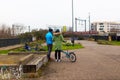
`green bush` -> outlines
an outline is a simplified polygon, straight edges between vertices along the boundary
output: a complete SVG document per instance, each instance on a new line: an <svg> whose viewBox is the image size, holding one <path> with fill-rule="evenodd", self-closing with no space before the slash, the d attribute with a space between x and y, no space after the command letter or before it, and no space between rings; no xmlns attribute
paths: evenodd
<svg viewBox="0 0 120 80"><path fill-rule="evenodd" d="M66 43L63 45L68 46L72 46L72 44L70 43Z"/></svg>

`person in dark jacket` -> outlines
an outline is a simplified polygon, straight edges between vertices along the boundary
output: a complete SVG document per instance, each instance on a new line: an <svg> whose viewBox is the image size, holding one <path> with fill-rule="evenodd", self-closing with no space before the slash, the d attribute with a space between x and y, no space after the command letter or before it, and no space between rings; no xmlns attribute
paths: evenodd
<svg viewBox="0 0 120 80"><path fill-rule="evenodd" d="M24 48L29 51L31 50L29 45L27 44L29 43L25 43L25 44Z"/></svg>
<svg viewBox="0 0 120 80"><path fill-rule="evenodd" d="M49 28L49 30L47 34L46 32L45 39L46 37L46 42L48 50L47 56L48 60L52 59L50 57L52 49L53 43L53 39L52 41L53 37L53 29Z"/></svg>

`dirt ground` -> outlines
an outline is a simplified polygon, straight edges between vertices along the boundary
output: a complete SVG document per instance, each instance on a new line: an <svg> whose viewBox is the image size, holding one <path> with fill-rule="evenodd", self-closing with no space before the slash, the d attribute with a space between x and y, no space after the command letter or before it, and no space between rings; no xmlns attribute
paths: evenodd
<svg viewBox="0 0 120 80"><path fill-rule="evenodd" d="M77 56L77 61L74 63L72 63L62 55L62 61L60 62L51 61L45 69L42 75L43 76L38 79L30 79L33 80L120 80L120 47L118 46L103 45L99 45L95 43L97 42L85 41L77 41L83 44L82 45L86 48L75 50L74 51ZM54 58L54 53L52 53L52 57Z"/></svg>

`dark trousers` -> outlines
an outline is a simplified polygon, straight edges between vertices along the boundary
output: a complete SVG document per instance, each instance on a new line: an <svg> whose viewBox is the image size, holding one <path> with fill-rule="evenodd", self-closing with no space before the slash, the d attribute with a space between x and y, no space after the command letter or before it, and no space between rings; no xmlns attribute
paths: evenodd
<svg viewBox="0 0 120 80"><path fill-rule="evenodd" d="M55 59L60 59L61 57L61 50L55 50Z"/></svg>
<svg viewBox="0 0 120 80"><path fill-rule="evenodd" d="M50 59L50 57L52 49L52 44L47 44L48 51L47 56L48 59Z"/></svg>

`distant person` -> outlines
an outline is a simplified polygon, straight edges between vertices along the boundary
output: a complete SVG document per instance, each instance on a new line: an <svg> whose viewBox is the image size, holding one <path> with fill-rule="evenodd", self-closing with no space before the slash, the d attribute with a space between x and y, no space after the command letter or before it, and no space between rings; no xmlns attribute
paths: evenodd
<svg viewBox="0 0 120 80"><path fill-rule="evenodd" d="M53 37L53 29L49 28L49 30L47 34L46 32L45 39L46 37L46 42L48 50L47 57L49 61L51 59L50 55L51 57L51 53L53 44L53 39L52 41Z"/></svg>
<svg viewBox="0 0 120 80"><path fill-rule="evenodd" d="M30 47L26 42L24 48L29 51L30 51Z"/></svg>
<svg viewBox="0 0 120 80"><path fill-rule="evenodd" d="M73 36L71 39L72 46L74 46L75 38Z"/></svg>
<svg viewBox="0 0 120 80"><path fill-rule="evenodd" d="M54 34L53 40L55 44L55 60L56 62L60 62L61 60L61 54L62 46L62 42L65 42L63 37L59 30L60 29L57 29Z"/></svg>

